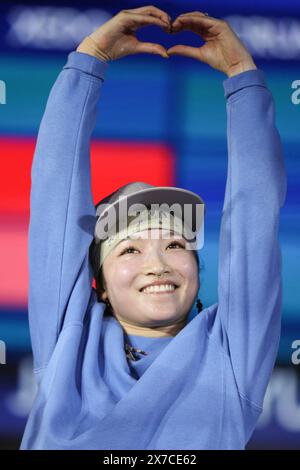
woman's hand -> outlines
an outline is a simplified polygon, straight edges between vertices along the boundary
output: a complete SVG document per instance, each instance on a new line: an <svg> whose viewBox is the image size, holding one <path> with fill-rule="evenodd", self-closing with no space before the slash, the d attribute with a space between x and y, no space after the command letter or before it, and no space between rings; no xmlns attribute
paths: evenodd
<svg viewBox="0 0 300 470"><path fill-rule="evenodd" d="M115 60L132 54L143 53L158 54L163 57L168 58L166 50L162 45L146 42L141 42L136 38L135 33L139 28L150 25L156 25L160 27L164 30L169 33L171 29L171 18L163 11L153 6L143 6L145 7L121 11L88 36L93 39L98 51L103 53L103 57L107 60ZM79 45L76 51L84 52L84 46Z"/></svg>
<svg viewBox="0 0 300 470"><path fill-rule="evenodd" d="M190 30L199 35L206 43L200 47L193 47L182 45L177 45L168 49L167 52L170 55L182 55L194 58L206 63L212 67L223 72L229 77L231 77L247 70L257 69L250 54L226 21L218 19L208 16L201 12L191 12L178 16L172 25L172 33L175 33L186 30Z"/></svg>

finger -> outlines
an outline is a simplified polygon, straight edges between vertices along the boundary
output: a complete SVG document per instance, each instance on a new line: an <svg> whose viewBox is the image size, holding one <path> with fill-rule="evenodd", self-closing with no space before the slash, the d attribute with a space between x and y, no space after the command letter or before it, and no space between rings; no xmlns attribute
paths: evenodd
<svg viewBox="0 0 300 470"><path fill-rule="evenodd" d="M154 43L146 42L138 42L136 49L136 53L143 53L158 54L165 58L169 58L166 49L159 45Z"/></svg>
<svg viewBox="0 0 300 470"><path fill-rule="evenodd" d="M179 17L173 22L172 27L172 31L176 32L180 30L184 30L189 29L194 32L197 32L199 28L200 27L204 29L208 29L215 25L216 24L216 20L212 19L211 17L205 16L197 16L199 17L191 16L182 16L184 17Z"/></svg>
<svg viewBox="0 0 300 470"><path fill-rule="evenodd" d="M178 21L196 21L200 22L204 24L212 24L217 22L220 21L206 15L202 15L198 14L200 15L186 15L178 16L173 22L173 24Z"/></svg>
<svg viewBox="0 0 300 470"><path fill-rule="evenodd" d="M175 34L179 33L183 31L190 31L196 33L202 40L206 42L207 41L211 38L213 38L216 36L215 32L212 32L211 29L206 29L202 27L198 26L197 27L193 27L190 25L180 25L182 26L176 29L175 30L171 29L171 33L175 33Z"/></svg>
<svg viewBox="0 0 300 470"><path fill-rule="evenodd" d="M192 47L188 46L181 45L177 45L170 48L166 51L169 56L172 55L180 55L196 59L200 60L199 59L199 54L198 52L199 48Z"/></svg>
<svg viewBox="0 0 300 470"><path fill-rule="evenodd" d="M182 19L177 19L172 23L171 28L171 32L174 33L175 33L186 30L190 30L194 32L196 32L197 26L189 21L185 21Z"/></svg>
<svg viewBox="0 0 300 470"><path fill-rule="evenodd" d="M182 45L178 45L171 48L170 48L166 51L169 56L176 55L181 55L192 58L196 59L205 63L209 63L210 58L209 57L207 53L207 49L205 52L205 46L200 47L198 48L187 46Z"/></svg>
<svg viewBox="0 0 300 470"><path fill-rule="evenodd" d="M140 14L138 13L131 13L129 17L129 22L126 23L135 31L139 28L144 26L151 25L156 25L162 28L167 31L170 31L171 26L163 20L160 19L153 16Z"/></svg>
<svg viewBox="0 0 300 470"><path fill-rule="evenodd" d="M198 16L196 15L205 16L209 16L204 12L195 11L193 12L189 12L178 15L178 18L182 16Z"/></svg>
<svg viewBox="0 0 300 470"><path fill-rule="evenodd" d="M124 11L130 12L144 14L153 16L159 18L169 24L171 23L172 19L167 13L160 9L151 5L150 6L146 6L134 9L126 10Z"/></svg>

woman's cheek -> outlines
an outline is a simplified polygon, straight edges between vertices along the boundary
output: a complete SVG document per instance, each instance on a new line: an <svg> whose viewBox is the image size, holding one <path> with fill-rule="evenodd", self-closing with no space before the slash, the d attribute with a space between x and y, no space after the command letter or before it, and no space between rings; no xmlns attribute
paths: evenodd
<svg viewBox="0 0 300 470"><path fill-rule="evenodd" d="M197 273L197 263L192 252L188 252L186 249L186 251L179 253L178 254L173 260L173 264L174 268L176 267L182 274L189 278Z"/></svg>
<svg viewBox="0 0 300 470"><path fill-rule="evenodd" d="M118 263L116 263L115 268L111 274L111 278L114 283L120 286L125 286L125 287L129 286L134 279L136 275L138 268L138 264L136 260L132 259L128 260L122 260L122 262Z"/></svg>
<svg viewBox="0 0 300 470"><path fill-rule="evenodd" d="M195 258L193 254L191 253L185 253L186 256L182 257L180 261L182 261L178 265L178 269L181 275L185 280L188 286L188 288L196 294L200 286L199 282L198 273L198 266Z"/></svg>

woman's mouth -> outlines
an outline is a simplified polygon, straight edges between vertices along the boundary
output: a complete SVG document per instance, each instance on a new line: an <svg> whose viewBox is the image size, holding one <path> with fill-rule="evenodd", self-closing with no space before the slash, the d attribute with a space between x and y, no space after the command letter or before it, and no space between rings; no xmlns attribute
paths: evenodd
<svg viewBox="0 0 300 470"><path fill-rule="evenodd" d="M142 293L149 294L160 294L167 293L169 294L174 292L174 291L179 287L173 284L162 284L160 285L154 285L146 287L141 290Z"/></svg>

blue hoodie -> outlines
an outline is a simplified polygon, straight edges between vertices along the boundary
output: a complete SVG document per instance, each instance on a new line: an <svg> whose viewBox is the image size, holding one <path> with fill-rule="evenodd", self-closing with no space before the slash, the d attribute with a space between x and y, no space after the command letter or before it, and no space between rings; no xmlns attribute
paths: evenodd
<svg viewBox="0 0 300 470"><path fill-rule="evenodd" d="M175 337L152 338L126 334L116 318L104 316L105 303L97 302L88 255L95 223L95 209L91 191L90 162L90 139L95 125L98 101L108 64L84 53L72 51L51 90L39 130L31 172L29 243L29 318L35 373L38 389L22 440L21 449L244 449L261 414L264 396L277 354L280 335L282 294L281 273L281 254L278 238L279 217L286 195L286 176L280 140L274 121L274 104L261 70L247 71L224 81L228 120L228 170L221 224L218 275L218 302L196 314ZM149 352L135 361L126 357L124 341Z"/></svg>

